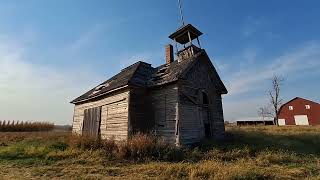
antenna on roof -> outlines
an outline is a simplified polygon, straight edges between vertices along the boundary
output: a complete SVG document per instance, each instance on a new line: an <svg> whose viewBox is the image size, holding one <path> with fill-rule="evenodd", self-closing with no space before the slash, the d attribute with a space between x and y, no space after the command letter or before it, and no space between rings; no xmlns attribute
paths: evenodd
<svg viewBox="0 0 320 180"><path fill-rule="evenodd" d="M182 9L181 0L178 0L179 7L181 19L182 26L184 26L185 22L184 21L183 13Z"/></svg>

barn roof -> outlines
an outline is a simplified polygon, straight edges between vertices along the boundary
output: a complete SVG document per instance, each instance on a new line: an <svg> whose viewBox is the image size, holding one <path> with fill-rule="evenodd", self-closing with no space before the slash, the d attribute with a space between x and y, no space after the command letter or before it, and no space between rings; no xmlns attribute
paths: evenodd
<svg viewBox="0 0 320 180"><path fill-rule="evenodd" d="M296 97L294 98L289 101L285 103L279 108L279 113L283 108L284 106L292 102L293 101L298 100L298 99L306 101L320 105L319 103L312 101L304 98L298 97Z"/></svg>
<svg viewBox="0 0 320 180"><path fill-rule="evenodd" d="M150 64L140 61L129 66L111 78L70 102L75 104L81 102L82 102L102 96L122 87L133 86L138 86L147 88L161 86L174 82L183 77L198 59L202 59L204 58L210 60L205 51L205 50L201 50L201 51L191 58L180 61L180 62L176 60L169 64L164 64L160 66L154 68ZM222 93L228 93L224 85L210 61L211 67L218 77L219 85L218 89L220 89Z"/></svg>

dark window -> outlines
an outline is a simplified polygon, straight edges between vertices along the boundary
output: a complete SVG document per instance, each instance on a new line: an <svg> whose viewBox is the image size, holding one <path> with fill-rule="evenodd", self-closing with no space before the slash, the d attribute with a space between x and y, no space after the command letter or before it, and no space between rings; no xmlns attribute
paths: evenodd
<svg viewBox="0 0 320 180"><path fill-rule="evenodd" d="M205 131L205 137L207 138L211 137L211 131L210 124L209 123L205 123L204 125Z"/></svg>
<svg viewBox="0 0 320 180"><path fill-rule="evenodd" d="M202 92L203 104L209 104L209 102L207 94L204 92Z"/></svg>

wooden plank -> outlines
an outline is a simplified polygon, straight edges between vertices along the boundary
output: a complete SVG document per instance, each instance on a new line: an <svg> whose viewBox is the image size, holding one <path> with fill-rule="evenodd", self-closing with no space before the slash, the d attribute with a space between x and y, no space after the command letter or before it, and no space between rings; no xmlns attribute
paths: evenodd
<svg viewBox="0 0 320 180"><path fill-rule="evenodd" d="M94 107L96 108L85 109L84 112L83 127L82 134L88 136L95 138L98 138L100 132L101 116L101 107Z"/></svg>
<svg viewBox="0 0 320 180"><path fill-rule="evenodd" d="M127 121L128 117L127 113L128 95L129 94L128 90L126 90L112 96L107 97L103 99L97 100L99 101L90 102L78 105L75 105L74 112L73 128L73 132L79 133L82 132L83 127L84 113L85 109L88 109L96 107L103 106L100 117L101 121L100 126L100 131L105 133L106 129L106 111L105 113L106 108L105 105L109 106L115 113L114 112L115 116L112 113L110 117L114 116L114 121L120 120ZM121 112L125 116L121 117ZM97 110L96 113L98 113Z"/></svg>
<svg viewBox="0 0 320 180"><path fill-rule="evenodd" d="M156 124L155 128L156 134L163 138L167 141L175 144L176 142L176 125L178 114L177 115L178 101L178 89L175 84L171 86L166 88L154 90L152 93L151 98L152 103L153 107L155 124Z"/></svg>

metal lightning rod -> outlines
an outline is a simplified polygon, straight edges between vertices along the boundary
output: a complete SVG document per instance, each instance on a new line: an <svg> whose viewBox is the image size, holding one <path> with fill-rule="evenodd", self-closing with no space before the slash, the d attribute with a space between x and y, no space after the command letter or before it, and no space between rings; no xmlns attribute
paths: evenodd
<svg viewBox="0 0 320 180"><path fill-rule="evenodd" d="M183 14L181 2L181 0L178 0L179 7L181 19L182 26L183 25L185 24Z"/></svg>

